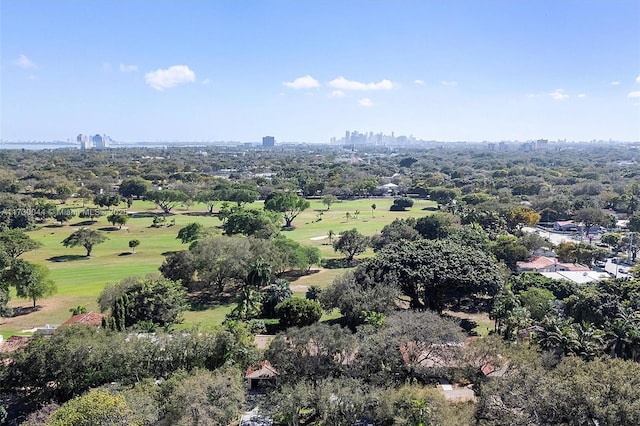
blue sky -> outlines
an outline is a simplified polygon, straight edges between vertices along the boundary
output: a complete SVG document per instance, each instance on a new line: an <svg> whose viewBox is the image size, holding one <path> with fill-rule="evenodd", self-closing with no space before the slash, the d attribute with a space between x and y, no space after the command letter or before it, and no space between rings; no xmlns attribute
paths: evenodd
<svg viewBox="0 0 640 426"><path fill-rule="evenodd" d="M522 140L543 138L577 140L640 140L640 0L525 1L334 0L192 1L0 0L0 138L7 140L66 140L80 134L106 134L119 141L259 141L263 135L274 135L277 141L327 142L331 136L342 136L346 129L412 135L427 140Z"/></svg>

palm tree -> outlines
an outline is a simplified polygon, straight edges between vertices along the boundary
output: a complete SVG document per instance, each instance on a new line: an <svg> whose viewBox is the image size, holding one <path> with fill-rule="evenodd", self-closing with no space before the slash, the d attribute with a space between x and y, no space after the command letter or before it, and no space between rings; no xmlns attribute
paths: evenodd
<svg viewBox="0 0 640 426"><path fill-rule="evenodd" d="M640 354L640 319L638 312L629 307L622 307L618 315L613 321L606 324L607 331L606 335L607 341L606 347L611 356L618 358L637 360Z"/></svg>
<svg viewBox="0 0 640 426"><path fill-rule="evenodd" d="M594 328L592 324L585 322L580 323L574 323L571 327L573 331L573 338L568 342L572 345L568 348L572 353L579 356L586 361L592 360L601 352L604 345L604 334L601 330Z"/></svg>
<svg viewBox="0 0 640 426"><path fill-rule="evenodd" d="M261 295L249 286L245 286L238 296L237 305L230 313L230 317L245 320L254 318L258 316L260 312Z"/></svg>
<svg viewBox="0 0 640 426"><path fill-rule="evenodd" d="M246 284L254 288L254 289L258 289L266 285L271 281L272 273L272 269L271 264L267 262L261 258L257 258L250 264L249 269L246 280Z"/></svg>
<svg viewBox="0 0 640 426"><path fill-rule="evenodd" d="M292 295L289 281L282 279L277 279L274 283L266 287L263 292L263 303L262 310L265 317L273 317L275 314L275 306L281 302L293 296Z"/></svg>

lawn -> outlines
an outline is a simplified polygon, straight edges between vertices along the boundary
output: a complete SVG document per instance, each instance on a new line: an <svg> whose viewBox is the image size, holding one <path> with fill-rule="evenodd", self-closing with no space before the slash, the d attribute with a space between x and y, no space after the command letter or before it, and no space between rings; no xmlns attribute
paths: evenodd
<svg viewBox="0 0 640 426"><path fill-rule="evenodd" d="M129 212L139 212L141 217L132 217L122 229L112 227L103 215L93 224L77 217L62 226L51 221L29 232L30 236L44 244L40 249L24 254L23 259L47 265L58 288L57 295L37 301L41 309L32 313L11 318L0 318L0 333L6 337L34 327L63 322L70 317L69 309L82 304L91 310L98 310L96 299L106 284L115 283L126 277L157 273L166 253L188 248L175 238L179 229L189 223L198 222L208 227L217 227L221 224L217 217L205 214L206 206L196 204L187 209L174 209L173 215L167 217L166 226L156 228L152 227L153 214L158 212L152 203L135 201ZM331 230L336 237L342 231L355 228L365 235L373 235L396 218L417 217L424 216L435 207L435 203L417 199L414 207L405 212L389 212L393 198L378 198L335 202L329 210L318 200L311 200L310 208L301 213L293 222L295 229L283 232L285 236L306 245L318 246L324 258L338 258L342 255L334 252L327 236ZM107 241L94 247L91 258L85 258L86 251L82 247L66 248L60 242L82 225L104 232L108 237ZM220 323L234 305L230 304L185 313L185 322L181 327L199 325L206 328ZM316 268L312 274L301 277L291 283L295 295L303 297L307 287L313 285L325 287L346 270ZM134 238L140 240L140 244L132 254L127 243ZM11 306L29 306L29 301L16 299L14 294ZM249 206L255 208L263 208L260 201ZM335 318L336 312L322 318ZM78 204L70 204L66 206L80 208ZM371 255L368 251L363 257Z"/></svg>

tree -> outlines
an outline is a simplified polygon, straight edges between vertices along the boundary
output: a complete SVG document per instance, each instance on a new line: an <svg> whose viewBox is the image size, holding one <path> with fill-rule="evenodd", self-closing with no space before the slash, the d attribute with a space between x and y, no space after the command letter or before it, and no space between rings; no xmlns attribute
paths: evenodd
<svg viewBox="0 0 640 426"><path fill-rule="evenodd" d="M415 227L417 221L413 218L400 219L396 218L392 223L385 225L380 233L372 237L371 242L375 252L382 249L387 245L401 241L401 240L412 241L420 238L420 235Z"/></svg>
<svg viewBox="0 0 640 426"><path fill-rule="evenodd" d="M19 259L15 259L11 261L9 268L2 272L2 280L14 286L18 297L32 300L34 309L38 299L54 294L58 290L55 284L49 276L49 270L43 265L35 264Z"/></svg>
<svg viewBox="0 0 640 426"><path fill-rule="evenodd" d="M191 250L183 250L168 254L159 269L162 275L168 279L174 281L180 281L184 287L190 288L193 281L197 266L196 263L196 258Z"/></svg>
<svg viewBox="0 0 640 426"><path fill-rule="evenodd" d="M261 308L261 303L262 301L261 294L252 287L245 285L239 292L236 298L236 307L228 314L228 318L235 319L244 320L244 321L253 319L259 316Z"/></svg>
<svg viewBox="0 0 640 426"><path fill-rule="evenodd" d="M83 186L79 188L77 192L77 196L82 200L82 208L86 207L85 206L86 201L92 199L94 195L94 193L89 189Z"/></svg>
<svg viewBox="0 0 640 426"><path fill-rule="evenodd" d="M131 248L133 254L134 252L135 254L135 250L140 244L140 240L136 239L131 239L128 244L129 248Z"/></svg>
<svg viewBox="0 0 640 426"><path fill-rule="evenodd" d="M630 231L640 233L640 213L636 213L630 217L628 222L627 227Z"/></svg>
<svg viewBox="0 0 640 426"><path fill-rule="evenodd" d="M531 287L526 290L521 292L518 296L522 306L530 312L531 318L535 321L542 321L545 316L551 313L551 303L555 298L552 292L547 289L536 287Z"/></svg>
<svg viewBox="0 0 640 426"><path fill-rule="evenodd" d="M268 253L253 250L254 239L235 237L225 237L221 236L199 240L195 246L189 251L193 259L194 268L203 287L207 289L212 289L219 293L223 292L226 285L244 283L251 262L255 256L254 253L264 255ZM188 271L192 270L189 266Z"/></svg>
<svg viewBox="0 0 640 426"><path fill-rule="evenodd" d="M183 202L188 200L188 196L184 192L177 190L170 190L165 189L161 190L155 190L149 191L145 194L145 198L149 200L154 202L157 206L161 208L164 214L169 214L174 207Z"/></svg>
<svg viewBox="0 0 640 426"><path fill-rule="evenodd" d="M164 404L166 410L165 423L175 425L225 425L234 424L243 410L246 400L246 390L242 378L237 369L228 367L211 372L203 369L197 369L189 374L179 373L163 384Z"/></svg>
<svg viewBox="0 0 640 426"><path fill-rule="evenodd" d="M411 198L403 197L401 198L396 198L390 208L391 211L406 211L407 208L411 208L413 206L414 202Z"/></svg>
<svg viewBox="0 0 640 426"><path fill-rule="evenodd" d="M427 308L440 312L444 309L444 302L454 300L458 302L463 298L477 294L496 295L502 287L504 279L501 270L496 264L495 258L484 250L465 243L445 240L418 240L416 241L396 243L388 246L359 267L356 274L366 274L376 282L383 284L388 277L394 276L402 291L410 300L410 304L413 309Z"/></svg>
<svg viewBox="0 0 640 426"><path fill-rule="evenodd" d="M431 200L436 202L440 205L447 205L460 196L460 191L456 189L437 187L429 189L429 195Z"/></svg>
<svg viewBox="0 0 640 426"><path fill-rule="evenodd" d="M94 204L101 207L106 207L108 208L113 206L117 206L122 200L118 194L99 194L94 197Z"/></svg>
<svg viewBox="0 0 640 426"><path fill-rule="evenodd" d="M224 232L228 235L243 234L247 236L253 236L257 238L269 239L275 237L279 232L279 225L281 221L281 217L278 213L270 211L249 209L245 209L241 207L235 207L226 217L223 226Z"/></svg>
<svg viewBox="0 0 640 426"><path fill-rule="evenodd" d="M557 256L564 262L578 263L586 265L591 265L596 260L601 260L607 257L608 251L604 249L585 243L561 242L556 249Z"/></svg>
<svg viewBox="0 0 640 426"><path fill-rule="evenodd" d="M350 370L356 345L356 340L352 332L338 325L330 325L322 323L314 323L313 325L299 328L293 327L287 330L287 334L278 335L271 343L264 355L280 374L283 383L296 383L306 379L315 384L327 377L339 377Z"/></svg>
<svg viewBox="0 0 640 426"><path fill-rule="evenodd" d="M529 250L522 244L520 242L517 237L509 235L498 235L495 241L492 245L491 250L494 255L498 260L502 260L514 273L517 269L517 262L520 261L528 260L530 256Z"/></svg>
<svg viewBox="0 0 640 426"><path fill-rule="evenodd" d="M88 312L87 308L83 305L78 305L74 307L69 309L69 311L71 314L73 316L87 313Z"/></svg>
<svg viewBox="0 0 640 426"><path fill-rule="evenodd" d="M322 307L318 302L311 300L300 298L290 298L281 302L275 306L275 314L279 318L281 327L301 327L310 325L319 321L322 315Z"/></svg>
<svg viewBox="0 0 640 426"><path fill-rule="evenodd" d="M603 358L586 362L577 357L566 357L554 369L545 369L537 362L521 362L511 367L507 373L502 376L483 383L479 389L476 413L476 424L480 426L496 426L508 424L519 425L556 425L565 424L588 425L601 424L621 426L640 423L640 409L634 402L640 398L640 367L634 362Z"/></svg>
<svg viewBox="0 0 640 426"><path fill-rule="evenodd" d="M258 191L256 190L255 186L244 184L235 184L221 190L220 195L220 199L226 201L235 202L239 208L248 203L254 202L258 199L259 195Z"/></svg>
<svg viewBox="0 0 640 426"><path fill-rule="evenodd" d="M64 182L56 185L54 189L54 193L57 199L61 201L63 205L69 197L73 194L75 187L72 183L68 182Z"/></svg>
<svg viewBox="0 0 640 426"><path fill-rule="evenodd" d="M618 245L622 239L622 235L618 233L610 232L603 234L600 240L602 243L606 244L610 247L614 247Z"/></svg>
<svg viewBox="0 0 640 426"><path fill-rule="evenodd" d="M601 209L595 208L584 208L575 212L574 219L576 222L580 222L584 225L584 229L585 235L589 235L590 229L595 226L604 224L607 220L606 216Z"/></svg>
<svg viewBox="0 0 640 426"><path fill-rule="evenodd" d="M322 201L323 204L327 206L327 210L329 210L332 204L333 204L338 201L338 199L335 195L331 194L326 194L328 195L323 196Z"/></svg>
<svg viewBox="0 0 640 426"><path fill-rule="evenodd" d="M139 198L151 190L151 186L149 182L143 178L137 177L127 179L123 180L119 187L118 191L121 196L128 199L134 196Z"/></svg>
<svg viewBox="0 0 640 426"><path fill-rule="evenodd" d="M119 229L128 222L129 217L126 213L120 212L116 213L114 213L108 216L107 217L107 221L110 223L114 226L118 225Z"/></svg>
<svg viewBox="0 0 640 426"><path fill-rule="evenodd" d="M247 285L259 290L261 288L267 285L271 281L273 274L272 267L270 263L261 258L255 258L249 265L249 267L245 281Z"/></svg>
<svg viewBox="0 0 640 426"><path fill-rule="evenodd" d="M87 252L86 256L90 257L94 245L102 243L108 239L104 234L99 231L83 227L74 232L62 241L62 245L66 247L70 247L83 246Z"/></svg>
<svg viewBox="0 0 640 426"><path fill-rule="evenodd" d="M13 229L0 232L0 251L12 259L16 259L23 253L35 250L41 247L43 244L32 239L20 229Z"/></svg>
<svg viewBox="0 0 640 426"><path fill-rule="evenodd" d="M455 225L455 218L451 213L438 212L430 215L421 217L416 220L414 227L421 236L428 239L443 239L453 232Z"/></svg>
<svg viewBox="0 0 640 426"><path fill-rule="evenodd" d="M180 284L158 275L148 275L144 277L132 277L125 279L118 284L105 287L99 298L99 303L102 309L107 306L111 309L111 315L114 319L118 330L122 330L143 322L166 328L182 321L182 313L186 308L186 296L184 288Z"/></svg>
<svg viewBox="0 0 640 426"><path fill-rule="evenodd" d="M292 192L287 192L279 191L271 194L265 201L264 208L271 211L277 212L282 214L285 221L284 228L290 228L292 222L299 214L310 206L310 202Z"/></svg>
<svg viewBox="0 0 640 426"><path fill-rule="evenodd" d="M274 283L267 286L262 290L262 315L267 318L273 318L275 314L275 307L280 303L292 297L292 293L289 281L282 279L277 279Z"/></svg>
<svg viewBox="0 0 640 426"><path fill-rule="evenodd" d="M462 330L455 321L443 318L432 311L417 312L413 311L405 311L390 314L378 330L368 335L357 355L358 359L359 371L363 378L370 378L375 382L385 382L390 376L399 381L414 379L423 376L429 376L426 365L431 364L433 369L440 363L447 363L461 354L456 348L465 339ZM384 365L387 371L381 372L380 365ZM438 372L433 373L436 377Z"/></svg>
<svg viewBox="0 0 640 426"><path fill-rule="evenodd" d="M359 271L357 278L353 272L348 272L336 278L329 287L320 293L319 300L324 309L328 311L337 308L343 316L345 324L352 328L364 323L365 319L365 312L377 312L383 314L390 314L396 307L396 301L401 294L399 284L395 273L390 273L382 277L375 277L368 274L363 271Z"/></svg>
<svg viewBox="0 0 640 426"><path fill-rule="evenodd" d="M533 226L540 221L541 215L527 207L522 206L518 206L508 211L506 217L507 225L512 229L519 229L523 226Z"/></svg>
<svg viewBox="0 0 640 426"><path fill-rule="evenodd" d="M190 243L197 240L201 237L204 227L201 223L194 222L189 224L186 226L180 229L178 233L176 238L181 240L182 244Z"/></svg>
<svg viewBox="0 0 640 426"><path fill-rule="evenodd" d="M63 226L64 222L69 221L73 216L74 218L75 214L71 209L64 208L66 209L59 209L54 216L55 220L57 220Z"/></svg>
<svg viewBox="0 0 640 426"><path fill-rule="evenodd" d="M346 261L350 264L353 260L354 256L363 253L369 245L369 238L359 233L357 229L355 228L349 230L343 231L338 239L333 243L334 251L343 253L346 257Z"/></svg>
<svg viewBox="0 0 640 426"><path fill-rule="evenodd" d="M221 194L220 190L214 190L208 189L210 190L206 190L198 192L195 197L196 201L206 204L208 213L213 215L213 210L215 203L221 199Z"/></svg>
<svg viewBox="0 0 640 426"><path fill-rule="evenodd" d="M113 395L107 391L97 390L92 390L86 394L75 398L69 401L53 412L50 419L46 424L53 426L80 426L92 424L111 425L121 424L134 425L144 425L144 419L130 408L123 395Z"/></svg>

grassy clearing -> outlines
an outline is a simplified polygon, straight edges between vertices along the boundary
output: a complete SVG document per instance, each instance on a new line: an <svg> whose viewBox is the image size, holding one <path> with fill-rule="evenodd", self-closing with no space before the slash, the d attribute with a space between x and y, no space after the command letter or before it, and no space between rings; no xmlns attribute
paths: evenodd
<svg viewBox="0 0 640 426"><path fill-rule="evenodd" d="M127 277L156 273L164 258L163 253L186 249L176 238L179 229L189 223L197 222L209 227L218 227L221 223L217 217L206 214L206 206L196 204L187 209L174 209L174 214L167 217L166 226L152 229L153 214L160 213L152 203L136 201L129 212L139 212L142 217L132 217L122 229L112 227L103 215L93 224L76 217L63 226L50 222L29 233L31 237L43 243L42 248L21 256L26 260L44 264L51 270L51 275L58 287L58 293L54 296L37 302L42 307L39 311L13 318L0 318L0 333L6 338L23 330L47 324L59 324L70 317L69 309L81 304L92 310L98 310L96 299L106 284L117 282ZM334 203L329 211L320 200L312 200L310 208L300 214L293 222L294 230L284 232L285 236L306 245L316 245L321 251L323 258L341 258L341 254L335 253L326 236L330 230L336 235L345 230L355 228L365 235L373 235L396 218L419 217L426 215L436 206L433 202L417 199L413 208L405 212L389 212L393 198L378 198L346 201ZM103 231L109 238L106 242L95 246L90 259L85 257L86 252L83 247L69 248L62 246L61 241L81 226ZM206 328L219 324L233 307L232 303L203 310L186 312L183 327L199 326ZM321 269L317 272L300 278L292 282L292 286L307 286L316 285L324 289L346 269ZM130 253L128 241L137 238L141 243L134 254ZM11 305L15 307L30 305L28 301L16 299L14 295ZM262 202L256 202L249 207L262 208ZM81 208L79 204L71 203L65 207ZM336 312L322 319L336 318ZM297 291L296 295L304 297L304 291ZM366 257L373 252L367 252L360 257ZM375 211L370 207L376 203Z"/></svg>

